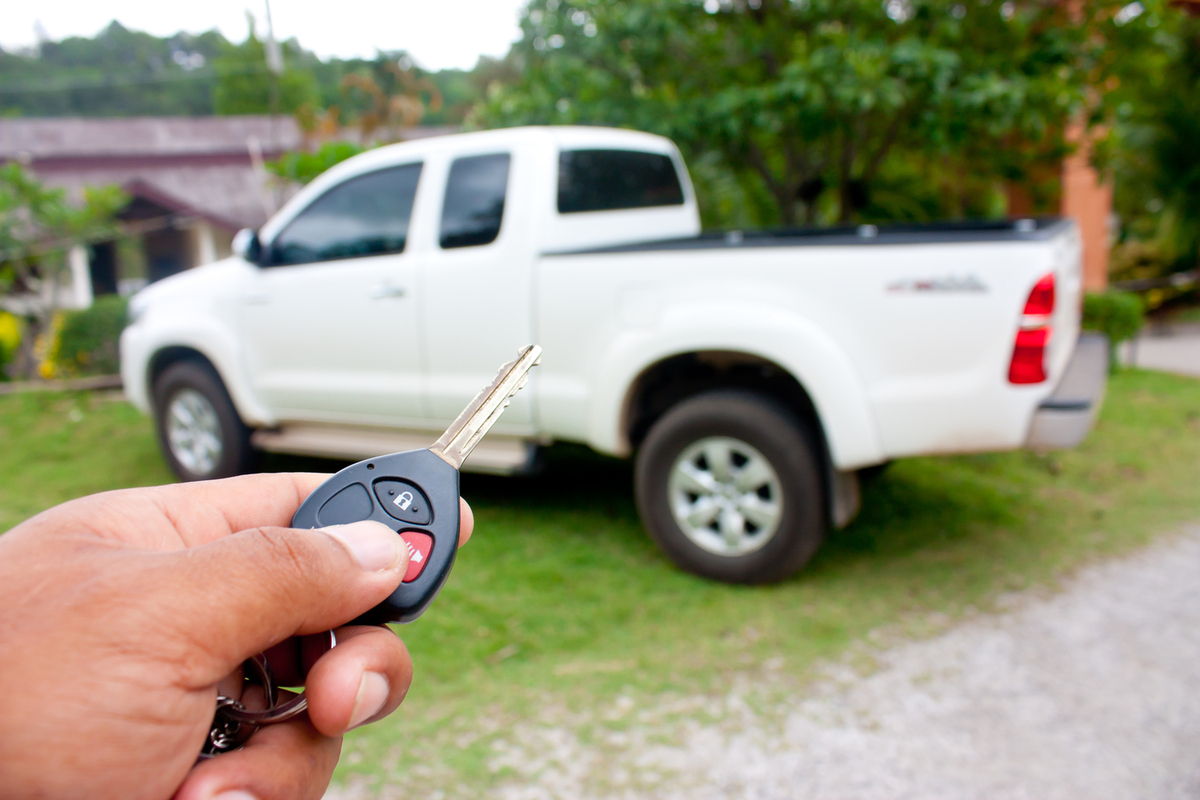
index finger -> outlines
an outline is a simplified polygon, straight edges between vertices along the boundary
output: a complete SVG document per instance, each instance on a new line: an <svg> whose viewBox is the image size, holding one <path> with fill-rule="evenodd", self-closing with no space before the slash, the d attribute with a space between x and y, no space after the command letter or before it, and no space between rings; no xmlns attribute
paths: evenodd
<svg viewBox="0 0 1200 800"><path fill-rule="evenodd" d="M308 496L331 476L320 473L280 473L243 476L211 481L186 483L160 487L159 507L172 521L187 546L203 544L241 530L258 527L290 527L295 512ZM467 502L460 498L460 546L470 538L473 528L473 514Z"/></svg>
<svg viewBox="0 0 1200 800"><path fill-rule="evenodd" d="M290 527L292 518L303 501L331 475L321 473L278 473L240 476L217 480L169 485L157 488L155 499L160 510L169 517L187 546L203 544L239 531L259 527Z"/></svg>
<svg viewBox="0 0 1200 800"><path fill-rule="evenodd" d="M288 527L297 508L329 475L292 473L242 476L215 481L115 490L76 499L48 509L15 527L7 536L41 535L97 537L156 550L165 550L202 545L239 531L259 527Z"/></svg>

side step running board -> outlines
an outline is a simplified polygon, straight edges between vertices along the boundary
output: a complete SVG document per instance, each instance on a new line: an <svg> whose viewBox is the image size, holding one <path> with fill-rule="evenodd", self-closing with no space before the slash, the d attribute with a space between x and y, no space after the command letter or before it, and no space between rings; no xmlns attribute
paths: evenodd
<svg viewBox="0 0 1200 800"><path fill-rule="evenodd" d="M298 423L271 430L259 430L252 433L251 442L254 447L271 452L334 458L356 461L379 455L428 447L439 436L437 431L419 431ZM532 471L537 449L535 444L524 439L490 433L482 440L462 467L463 471L503 474L516 474Z"/></svg>

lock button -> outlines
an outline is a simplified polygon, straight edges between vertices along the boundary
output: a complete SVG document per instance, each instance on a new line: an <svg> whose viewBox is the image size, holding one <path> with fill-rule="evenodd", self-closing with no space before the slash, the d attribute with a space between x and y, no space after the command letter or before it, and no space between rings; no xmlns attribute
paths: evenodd
<svg viewBox="0 0 1200 800"><path fill-rule="evenodd" d="M375 494L382 508L391 516L406 523L418 525L427 525L431 522L430 504L419 488L407 481L389 478L376 481L374 485Z"/></svg>

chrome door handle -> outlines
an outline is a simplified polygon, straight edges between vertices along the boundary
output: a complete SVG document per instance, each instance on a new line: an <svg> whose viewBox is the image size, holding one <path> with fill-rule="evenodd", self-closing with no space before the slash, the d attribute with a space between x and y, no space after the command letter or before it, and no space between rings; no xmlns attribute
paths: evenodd
<svg viewBox="0 0 1200 800"><path fill-rule="evenodd" d="M404 297L406 293L406 288L387 284L382 284L371 288L368 295L373 299L380 299L394 297Z"/></svg>

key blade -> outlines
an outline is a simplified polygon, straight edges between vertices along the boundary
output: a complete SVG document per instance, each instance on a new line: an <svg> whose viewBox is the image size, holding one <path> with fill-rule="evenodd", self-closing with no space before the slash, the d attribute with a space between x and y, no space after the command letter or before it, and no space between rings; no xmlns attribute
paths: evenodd
<svg viewBox="0 0 1200 800"><path fill-rule="evenodd" d="M539 363L542 350L538 345L528 345L520 350L517 359L502 366L493 381L479 393L445 432L429 449L458 470L463 462L508 406L513 395L527 384L529 371Z"/></svg>

